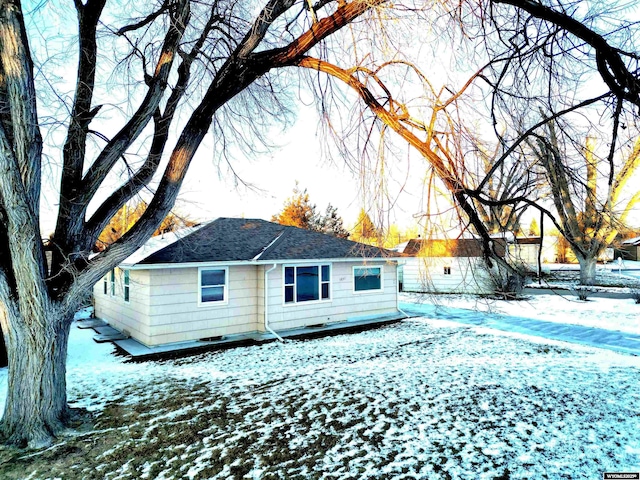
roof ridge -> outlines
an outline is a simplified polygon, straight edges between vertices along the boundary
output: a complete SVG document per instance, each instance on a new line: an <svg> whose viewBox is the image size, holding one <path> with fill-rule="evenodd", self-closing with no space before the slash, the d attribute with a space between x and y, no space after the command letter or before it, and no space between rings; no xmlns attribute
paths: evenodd
<svg viewBox="0 0 640 480"><path fill-rule="evenodd" d="M286 227L285 229L277 234L274 239L263 248L257 255L253 257L252 261L256 261L260 259L260 257L268 251L287 231Z"/></svg>
<svg viewBox="0 0 640 480"><path fill-rule="evenodd" d="M275 249L277 245L281 243L282 240L288 236L291 231L291 227L287 226L283 226L283 231L278 234L276 238L267 245L260 254L255 257L254 260L258 260L262 256Z"/></svg>

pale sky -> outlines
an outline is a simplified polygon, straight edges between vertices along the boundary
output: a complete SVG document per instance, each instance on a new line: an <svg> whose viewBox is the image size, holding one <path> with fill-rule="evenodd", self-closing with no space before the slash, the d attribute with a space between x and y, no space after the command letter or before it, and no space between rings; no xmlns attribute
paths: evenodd
<svg viewBox="0 0 640 480"><path fill-rule="evenodd" d="M224 216L269 219L281 210L286 199L291 197L297 180L300 189L307 189L312 203L316 204L319 213L323 213L329 203L336 207L346 226L354 224L364 203L360 190L361 180L358 174L351 171L336 153L332 161L322 154L324 140L318 133L318 118L312 107L302 107L295 122L278 140L280 147L256 160L236 159L234 167L242 180L255 186L255 191L242 185L234 186L231 173L218 172L205 141L199 150L185 181L177 209L199 219L209 219ZM414 214L420 212L420 188L423 172L416 166L410 191L397 194L398 204L389 219L404 228L415 224ZM400 170L406 168L405 163L401 159L397 163Z"/></svg>
<svg viewBox="0 0 640 480"><path fill-rule="evenodd" d="M311 200L316 205L319 212L323 212L329 202L336 207L346 226L353 225L362 206L377 214L371 217L377 221L378 209L366 202L361 193L362 179L346 167L337 154L333 155L334 165L322 155L324 138L319 137L318 119L314 108L299 103L296 122L275 141L282 146L255 160L243 160L242 155L235 155L233 166L243 181L255 186L257 190L251 190L241 185L235 185L231 174L225 170L219 173L212 154L210 135L204 142L196 156L183 186L177 209L194 219L207 220L223 216L262 218L268 220L281 209L286 199L291 196L297 180L301 189L307 189ZM413 154L409 170L405 152L390 160L397 168L389 195L397 200L390 214L386 216L385 227L394 222L403 229L415 225L417 216L424 211L422 185L426 170L423 160ZM54 193L43 202L42 233L45 237L54 229L56 201ZM429 69L433 81L447 83L444 77L447 69ZM56 182L54 173L44 180L43 189L53 188ZM398 187L406 175L409 181L401 193ZM433 53L422 52L429 59ZM442 64L447 65L446 58L441 60ZM169 143L167 154L171 151Z"/></svg>
<svg viewBox="0 0 640 480"><path fill-rule="evenodd" d="M195 220L203 221L223 217L261 218L268 220L282 209L284 203L292 194L297 181L301 190L306 188L319 213L323 213L329 203L336 207L347 228L354 225L361 208L366 207L375 223L379 224L380 209L363 198L361 187L363 182L358 173L351 171L336 151L329 160L326 154L328 140L321 135L318 116L314 106L299 102L296 118L290 127L281 132L281 127L274 127L276 147L255 159L246 159L242 153L233 153L233 168L243 182L256 188L251 189L241 184L235 184L233 174L223 166L219 171L212 147L212 135L208 134L198 150L185 179L175 210ZM383 229L393 223L404 229L416 226L416 216L421 212L422 196L422 182L427 168L421 159L414 160L409 173L405 150L405 158L389 159L396 171L391 173L393 179L390 184L391 196L396 202L390 212L384 218ZM43 238L54 231L57 212L57 193L60 171L57 149L51 150L46 146L45 151L54 156L45 161L44 171L41 225ZM107 114L98 128L109 137L114 135L122 120ZM102 189L102 195L107 195L123 180L115 171L111 178L109 189ZM65 131L58 130L50 144L63 144ZM408 180L404 191L400 192L399 184ZM165 156L170 155L172 145L170 141ZM98 205L94 202L89 213ZM136 159L133 152L128 159Z"/></svg>

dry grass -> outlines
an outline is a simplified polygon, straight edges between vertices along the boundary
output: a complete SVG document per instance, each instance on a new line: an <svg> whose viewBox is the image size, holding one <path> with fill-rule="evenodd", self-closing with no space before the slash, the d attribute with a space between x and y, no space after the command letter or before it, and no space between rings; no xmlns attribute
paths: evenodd
<svg viewBox="0 0 640 480"><path fill-rule="evenodd" d="M620 433L613 433L605 426L593 433L600 449L566 468L596 470L599 462L620 461L626 431L635 414L627 407L635 400L616 397L615 391L626 382L636 385L640 378L638 372L612 367L603 372L570 349L474 332L468 328L433 328L417 321L337 339L323 339L213 354L166 362L160 366L182 374L141 378L128 384L93 417L93 430L77 430L60 439L52 448L34 452L0 449L0 478L7 479L180 479L184 478L341 479L382 478L370 472L385 472L386 478L453 478L460 464L486 478L513 478L513 468L536 468L548 461L574 461L582 450L581 435L605 420L620 426ZM229 368L244 359L248 365L263 362L284 367L221 379L193 372L207 365ZM545 447L545 442L557 438L562 451ZM532 458L514 464L523 450ZM159 364L139 365L142 373ZM500 443L501 454L488 451ZM343 343L342 350L327 345Z"/></svg>

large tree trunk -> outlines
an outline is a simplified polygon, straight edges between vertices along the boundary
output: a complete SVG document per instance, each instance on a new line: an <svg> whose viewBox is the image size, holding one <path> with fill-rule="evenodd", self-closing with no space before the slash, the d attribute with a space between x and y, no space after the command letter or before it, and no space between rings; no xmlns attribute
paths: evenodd
<svg viewBox="0 0 640 480"><path fill-rule="evenodd" d="M585 257L581 255L576 255L580 266L580 285L595 285L597 259L594 257Z"/></svg>
<svg viewBox="0 0 640 480"><path fill-rule="evenodd" d="M7 345L9 366L8 371L8 392L2 424L3 432L7 443L23 447L38 448L50 444L56 435L62 431L69 418L69 413L66 394L66 361L70 322L53 307L49 307L45 318L35 324L46 325L46 332L38 331L16 314L7 313L8 319L2 322Z"/></svg>

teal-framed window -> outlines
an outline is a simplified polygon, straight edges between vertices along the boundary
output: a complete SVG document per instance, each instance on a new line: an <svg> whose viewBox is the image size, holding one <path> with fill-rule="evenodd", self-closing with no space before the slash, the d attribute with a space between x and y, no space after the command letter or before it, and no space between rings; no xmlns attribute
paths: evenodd
<svg viewBox="0 0 640 480"><path fill-rule="evenodd" d="M111 296L115 296L116 292L115 271L116 270L111 270L110 273L110 294Z"/></svg>
<svg viewBox="0 0 640 480"><path fill-rule="evenodd" d="M383 290L383 270L382 266L359 266L357 267L353 267L354 289L354 293L361 293L381 291Z"/></svg>
<svg viewBox="0 0 640 480"><path fill-rule="evenodd" d="M328 264L321 264L317 265L298 265L284 266L283 272L284 278L284 304L290 304L317 301L327 301L331 299L331 266Z"/></svg>
<svg viewBox="0 0 640 480"><path fill-rule="evenodd" d="M128 303L130 300L130 271L128 270L123 270L123 295L124 301Z"/></svg>

